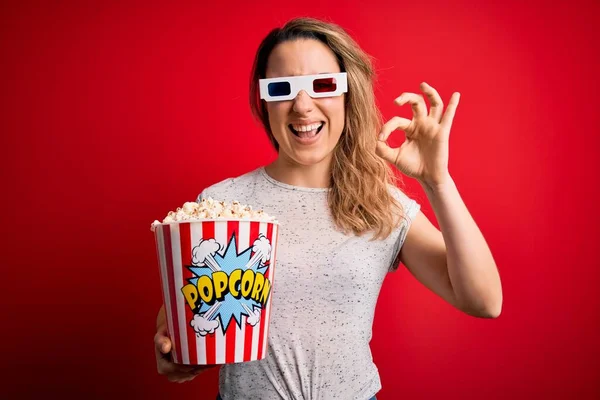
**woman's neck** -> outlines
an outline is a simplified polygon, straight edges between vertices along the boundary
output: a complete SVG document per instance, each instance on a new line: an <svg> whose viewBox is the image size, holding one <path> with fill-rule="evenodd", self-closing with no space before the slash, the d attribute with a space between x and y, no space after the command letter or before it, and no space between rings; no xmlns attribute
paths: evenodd
<svg viewBox="0 0 600 400"><path fill-rule="evenodd" d="M278 157L275 161L265 167L265 171L275 180L291 185L295 186L311 188L329 188L331 184L331 175L330 170L331 160L324 160L319 163L311 165L300 165Z"/></svg>

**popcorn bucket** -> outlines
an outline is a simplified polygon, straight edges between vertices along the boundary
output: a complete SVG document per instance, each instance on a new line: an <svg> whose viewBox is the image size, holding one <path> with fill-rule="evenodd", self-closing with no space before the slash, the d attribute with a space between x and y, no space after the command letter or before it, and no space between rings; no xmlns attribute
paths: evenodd
<svg viewBox="0 0 600 400"><path fill-rule="evenodd" d="M158 224L154 230L168 330L172 343L172 355L174 363L192 365L205 365L243 362L263 359L266 355L276 248L279 226L277 222L263 222L256 220L237 220L220 218Z"/></svg>

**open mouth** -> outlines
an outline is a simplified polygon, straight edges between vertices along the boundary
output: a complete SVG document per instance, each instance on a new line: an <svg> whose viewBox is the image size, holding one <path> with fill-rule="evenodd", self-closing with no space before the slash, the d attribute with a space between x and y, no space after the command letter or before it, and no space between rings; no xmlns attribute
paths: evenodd
<svg viewBox="0 0 600 400"><path fill-rule="evenodd" d="M288 127L292 133L298 137L303 138L308 138L313 137L320 133L325 124L326 123L322 121L317 129L310 131L305 131L301 132L294 129L291 123L290 125L289 123Z"/></svg>

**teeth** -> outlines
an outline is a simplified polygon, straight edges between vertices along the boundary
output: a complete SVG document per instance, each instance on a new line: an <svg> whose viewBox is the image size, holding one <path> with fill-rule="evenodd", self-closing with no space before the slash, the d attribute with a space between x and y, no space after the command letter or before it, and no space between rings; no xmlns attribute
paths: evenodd
<svg viewBox="0 0 600 400"><path fill-rule="evenodd" d="M307 132L318 129L319 128L322 126L322 123L316 123L318 124L304 125L298 125L292 124L293 129L299 132Z"/></svg>

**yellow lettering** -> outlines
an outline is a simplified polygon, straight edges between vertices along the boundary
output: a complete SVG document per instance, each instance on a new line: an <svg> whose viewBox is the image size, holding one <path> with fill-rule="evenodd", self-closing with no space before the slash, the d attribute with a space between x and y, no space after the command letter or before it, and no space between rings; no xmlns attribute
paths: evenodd
<svg viewBox="0 0 600 400"><path fill-rule="evenodd" d="M267 279L265 279L264 286L260 299L260 303L262 303L265 307L269 296L269 295L271 287L271 284L269 280Z"/></svg>
<svg viewBox="0 0 600 400"><path fill-rule="evenodd" d="M239 282L241 281L242 275L242 270L240 269L236 269L230 274L229 279L229 291L235 299L240 299L239 286Z"/></svg>
<svg viewBox="0 0 600 400"><path fill-rule="evenodd" d="M211 279L207 276L201 276L198 280L197 284L199 293L201 298L205 303L210 304L213 299L213 287Z"/></svg>
<svg viewBox="0 0 600 400"><path fill-rule="evenodd" d="M198 297L199 297L197 289L193 284L188 284L181 288L182 293L188 304L191 309L194 310L197 306Z"/></svg>
<svg viewBox="0 0 600 400"><path fill-rule="evenodd" d="M254 271L251 270L247 270L243 273L241 285L242 296L247 299L248 299L252 289L254 281Z"/></svg>
<svg viewBox="0 0 600 400"><path fill-rule="evenodd" d="M252 270L247 270L235 269L229 276L223 271L217 271L213 273L211 277L205 275L198 278L197 287L192 284L185 285L181 290L188 305L193 310L199 306L201 301L211 306L216 301L222 301L229 292L234 298L239 299L243 297L266 305L268 300L271 288L271 282L261 273L256 273Z"/></svg>
<svg viewBox="0 0 600 400"><path fill-rule="evenodd" d="M251 297L254 300L258 302L260 298L260 292L263 286L265 281L265 276L261 273L256 273L252 292Z"/></svg>
<svg viewBox="0 0 600 400"><path fill-rule="evenodd" d="M228 277L226 273L222 271L218 271L213 273L212 277L214 285L215 291L215 300L222 301L224 297L228 292L227 287Z"/></svg>

